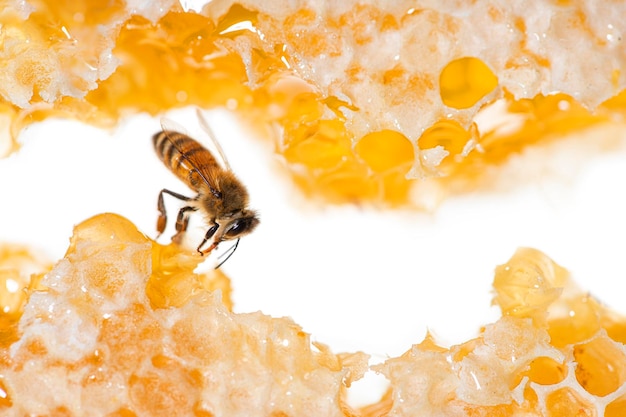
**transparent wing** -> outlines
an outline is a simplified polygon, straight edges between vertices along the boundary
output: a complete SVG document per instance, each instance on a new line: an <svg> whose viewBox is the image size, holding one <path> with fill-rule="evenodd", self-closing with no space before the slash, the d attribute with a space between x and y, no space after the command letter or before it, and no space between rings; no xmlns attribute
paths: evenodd
<svg viewBox="0 0 626 417"><path fill-rule="evenodd" d="M189 134L185 128L183 126L176 122L172 120L165 117L160 118L160 124L162 129L164 132L171 131L181 133L186 135L189 136Z"/></svg>
<svg viewBox="0 0 626 417"><path fill-rule="evenodd" d="M200 125L210 139L218 155L221 160L221 162L225 169L232 171L225 154L210 125L200 109L196 107L196 113Z"/></svg>
<svg viewBox="0 0 626 417"><path fill-rule="evenodd" d="M160 121L161 127L167 138L177 150L184 162L184 166L189 170L189 178L180 177L192 188L194 188L193 182L198 182L191 177L194 176L207 185L209 189L217 198L221 198L221 194L215 174L212 170L203 169L204 167L212 165L214 160L219 164L221 162L214 159L213 155L208 152L197 152L191 155L182 147L177 144L168 133L176 132L184 135L196 142L187 132L185 128L173 120L163 117Z"/></svg>

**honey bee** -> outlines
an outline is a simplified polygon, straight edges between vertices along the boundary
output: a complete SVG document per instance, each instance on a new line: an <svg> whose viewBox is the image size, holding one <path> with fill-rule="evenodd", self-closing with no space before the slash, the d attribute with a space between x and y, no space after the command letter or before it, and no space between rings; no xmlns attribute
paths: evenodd
<svg viewBox="0 0 626 417"><path fill-rule="evenodd" d="M159 159L182 181L190 188L198 194L194 197L188 197L167 189L162 189L158 196L158 212L157 229L159 236L165 231L167 217L163 195L168 194L184 202L184 206L179 210L176 221L176 233L171 240L179 243L187 229L190 214L197 211L203 214L209 227L196 250L202 255L210 254L223 241L236 240L227 257L216 268L220 267L235 251L241 237L253 231L260 222L256 211L248 209L249 196L247 189L233 173L219 144L212 133L210 128L198 109L197 115L203 128L211 139L222 161L221 165L211 152L185 133L173 129L167 125L166 121L162 121L162 131L153 135L153 143ZM201 249L209 240L213 241L205 250Z"/></svg>

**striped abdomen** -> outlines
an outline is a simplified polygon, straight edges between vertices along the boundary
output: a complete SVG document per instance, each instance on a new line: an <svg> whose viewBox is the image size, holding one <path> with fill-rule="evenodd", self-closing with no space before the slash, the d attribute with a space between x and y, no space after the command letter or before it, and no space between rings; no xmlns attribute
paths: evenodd
<svg viewBox="0 0 626 417"><path fill-rule="evenodd" d="M218 172L223 170L212 154L197 141L186 135L178 132L170 131L161 131L153 136L153 141L156 152L158 156L163 162L176 176L187 184L191 188L197 192L207 184L211 189L213 186L213 180Z"/></svg>

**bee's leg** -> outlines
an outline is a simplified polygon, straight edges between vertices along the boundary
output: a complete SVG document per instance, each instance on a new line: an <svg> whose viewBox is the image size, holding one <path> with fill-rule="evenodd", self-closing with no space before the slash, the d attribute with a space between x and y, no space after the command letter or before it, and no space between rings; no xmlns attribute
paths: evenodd
<svg viewBox="0 0 626 417"><path fill-rule="evenodd" d="M188 201L192 199L182 195L171 191L166 189L162 189L159 193L158 198L158 202L157 206L159 211L159 216L157 220L157 233L158 231L157 240L164 231L166 227L167 221L166 209L164 203L163 194L166 193L174 197L183 201Z"/></svg>
<svg viewBox="0 0 626 417"><path fill-rule="evenodd" d="M216 248L219 242L215 242L207 249L205 251L201 250L202 246L210 239L212 238L219 228L219 224L214 223L207 231L202 241L198 247L197 246L197 251L202 255L204 255L211 252L212 250Z"/></svg>
<svg viewBox="0 0 626 417"><path fill-rule="evenodd" d="M172 241L176 243L180 243L182 239L182 235L186 232L189 221L189 214L188 212L192 211L196 211L195 207L188 206L184 206L179 210L177 218L175 228L176 226L176 234L172 237Z"/></svg>

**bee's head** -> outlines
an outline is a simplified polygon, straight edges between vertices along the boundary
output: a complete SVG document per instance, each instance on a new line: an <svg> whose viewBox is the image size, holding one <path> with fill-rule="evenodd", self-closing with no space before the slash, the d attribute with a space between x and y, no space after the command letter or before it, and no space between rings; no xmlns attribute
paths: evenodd
<svg viewBox="0 0 626 417"><path fill-rule="evenodd" d="M252 210L244 209L229 218L216 219L216 220L220 226L217 232L220 235L215 237L222 241L237 239L250 233L256 228L260 221L256 212Z"/></svg>
<svg viewBox="0 0 626 417"><path fill-rule="evenodd" d="M256 228L260 221L256 212L251 210L245 209L228 216L215 219L212 226L207 231L204 239L197 250L202 254L210 253L213 249L217 248L220 242L231 240L236 240L235 244L228 252L228 256L215 268L219 268L234 252L237 247L240 238L250 233ZM207 250L201 250L203 244L212 239L212 243Z"/></svg>

